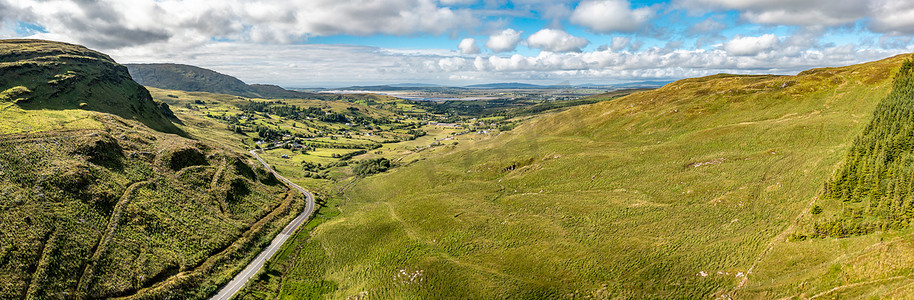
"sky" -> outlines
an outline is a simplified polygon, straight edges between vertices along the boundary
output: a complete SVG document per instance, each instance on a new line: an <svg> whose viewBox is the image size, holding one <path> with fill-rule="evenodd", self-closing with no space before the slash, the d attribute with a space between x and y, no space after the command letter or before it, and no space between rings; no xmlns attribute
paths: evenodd
<svg viewBox="0 0 914 300"><path fill-rule="evenodd" d="M410 83L424 83L457 86L482 83L515 82L542 84L602 84L677 79L724 73L753 74L794 74L810 68L848 65L914 52L914 0L587 0L575 1L509 0L109 0L0 0L0 38L35 38L77 43L110 55L120 63L182 63L213 69L251 83L271 83L293 88Z"/></svg>

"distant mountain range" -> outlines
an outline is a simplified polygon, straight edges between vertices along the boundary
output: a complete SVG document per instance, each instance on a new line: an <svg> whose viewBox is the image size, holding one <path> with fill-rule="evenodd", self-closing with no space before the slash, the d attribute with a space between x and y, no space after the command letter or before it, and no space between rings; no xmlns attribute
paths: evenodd
<svg viewBox="0 0 914 300"><path fill-rule="evenodd" d="M258 84L248 84L232 76L204 68L188 65L164 63L166 64L126 64L133 79L142 85L165 89L207 92L259 98L311 98L324 99L324 95L299 91L289 90L276 85ZM641 88L653 88L662 86L673 81L640 81L626 83L612 84L546 85L513 82L507 83L497 83L477 84L460 87L456 87L422 83L405 83L382 85L352 86L339 89L344 90L367 91L443 90L466 89L555 89L578 88L606 89ZM312 89L317 92L323 89Z"/></svg>
<svg viewBox="0 0 914 300"><path fill-rule="evenodd" d="M532 84L518 83L501 83L479 84L466 86L466 88L477 89L537 89L550 88L546 86Z"/></svg>
<svg viewBox="0 0 914 300"><path fill-rule="evenodd" d="M410 83L383 85L361 86L352 86L340 89L347 90L385 91L418 90L416 89L429 90L454 89L556 89L579 88L606 89L645 88L654 88L663 86L673 81L666 80L664 81L643 81L613 84L595 84L589 83L585 84L545 85L541 85L515 82L507 83L499 83L477 84L460 87L454 87L430 84Z"/></svg>
<svg viewBox="0 0 914 300"><path fill-rule="evenodd" d="M227 94L246 97L267 98L316 98L316 94L288 90L276 85L256 84L247 84L235 77L204 68L188 65L167 63L169 64L126 64L130 74L135 81L145 86L149 86L158 88L188 91L194 91Z"/></svg>

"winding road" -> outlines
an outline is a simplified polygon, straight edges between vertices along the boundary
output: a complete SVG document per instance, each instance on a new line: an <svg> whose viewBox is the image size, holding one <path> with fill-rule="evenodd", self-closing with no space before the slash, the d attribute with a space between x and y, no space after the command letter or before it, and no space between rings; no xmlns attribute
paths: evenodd
<svg viewBox="0 0 914 300"><path fill-rule="evenodd" d="M257 150L251 150L250 153L269 171L288 186L301 192L306 198L306 208L294 219L274 238L269 246L265 249L214 296L210 300L228 300L249 282L252 277L262 268L266 261L272 257L279 249L285 241L289 239L296 230L309 219L314 210L315 202L313 195L308 191L277 173L255 152Z"/></svg>

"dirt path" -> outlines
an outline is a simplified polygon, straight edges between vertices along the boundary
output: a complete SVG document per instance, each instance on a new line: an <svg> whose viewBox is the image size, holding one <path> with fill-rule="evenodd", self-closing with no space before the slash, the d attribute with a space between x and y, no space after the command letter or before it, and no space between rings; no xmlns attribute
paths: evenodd
<svg viewBox="0 0 914 300"><path fill-rule="evenodd" d="M214 175L211 182L210 191L215 193L217 190L219 182L227 166L227 160L224 152L221 163L221 164ZM217 197L220 207L220 209L224 217L225 216L230 217L228 205L226 201L227 194L225 197Z"/></svg>
<svg viewBox="0 0 914 300"><path fill-rule="evenodd" d="M142 185L148 184L151 181L141 181L132 184L126 189L116 205L107 225L106 233L99 241L93 254L88 262L84 271L78 282L77 291L80 295L89 295L91 287L94 283L94 274L97 267L98 261L107 249L108 244L111 240L119 225L123 216L123 212L129 203L130 195L138 188Z"/></svg>

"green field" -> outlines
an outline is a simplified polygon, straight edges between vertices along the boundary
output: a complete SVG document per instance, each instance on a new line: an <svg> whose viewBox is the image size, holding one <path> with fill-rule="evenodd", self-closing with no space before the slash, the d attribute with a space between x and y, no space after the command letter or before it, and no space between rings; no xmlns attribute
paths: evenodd
<svg viewBox="0 0 914 300"><path fill-rule="evenodd" d="M838 289L851 295L866 295L872 292L903 295L910 271L907 231L888 231L855 238L788 241L790 234L809 230L802 221L854 141L868 123L877 104L887 95L904 56L877 62L846 67L809 70L796 76L749 76L721 75L683 80L656 90L534 118L494 138L447 147L383 174L372 176L348 185L336 204L341 213L308 232L301 232L242 298L410 298L697 298L733 295L739 298L808 297L849 283L870 282ZM887 258L901 264L880 263Z"/></svg>

